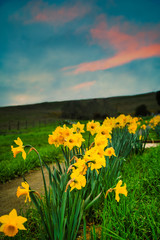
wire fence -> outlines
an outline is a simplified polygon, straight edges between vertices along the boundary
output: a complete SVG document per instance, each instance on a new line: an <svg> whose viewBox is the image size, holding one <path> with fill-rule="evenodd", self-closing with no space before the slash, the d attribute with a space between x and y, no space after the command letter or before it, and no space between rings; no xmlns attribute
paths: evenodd
<svg viewBox="0 0 160 240"><path fill-rule="evenodd" d="M51 124L55 122L55 120L51 119L40 119L38 120L11 120L1 123L0 124L0 133L10 132L11 131L15 130L19 130L31 128L38 127L47 126L45 125Z"/></svg>

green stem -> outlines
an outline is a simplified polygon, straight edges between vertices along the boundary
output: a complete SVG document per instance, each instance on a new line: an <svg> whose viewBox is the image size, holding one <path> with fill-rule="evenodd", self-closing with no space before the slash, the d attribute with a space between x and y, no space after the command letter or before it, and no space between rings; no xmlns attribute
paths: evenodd
<svg viewBox="0 0 160 240"><path fill-rule="evenodd" d="M46 198L47 204L48 205L47 189L46 182L43 169L42 161L39 153L34 147L30 145L27 145L23 148L30 147L30 151L33 150L37 153L39 160L42 174L43 180L45 191Z"/></svg>

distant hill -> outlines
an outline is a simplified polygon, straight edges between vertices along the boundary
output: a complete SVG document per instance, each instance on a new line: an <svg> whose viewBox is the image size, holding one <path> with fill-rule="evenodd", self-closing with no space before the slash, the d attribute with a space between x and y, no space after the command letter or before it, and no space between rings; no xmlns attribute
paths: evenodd
<svg viewBox="0 0 160 240"><path fill-rule="evenodd" d="M107 116L117 116L122 113L125 114L131 114L132 116L141 115L148 115L160 113L160 91L156 91L158 92L153 92L142 94L130 96L121 96L117 97L103 98L80 100L76 100L56 102L47 102L35 104L16 106L0 107L0 127L5 123L9 121L33 121L31 120L37 121L41 119L47 119L45 120L54 119L63 119L61 118L70 119L103 119Z"/></svg>

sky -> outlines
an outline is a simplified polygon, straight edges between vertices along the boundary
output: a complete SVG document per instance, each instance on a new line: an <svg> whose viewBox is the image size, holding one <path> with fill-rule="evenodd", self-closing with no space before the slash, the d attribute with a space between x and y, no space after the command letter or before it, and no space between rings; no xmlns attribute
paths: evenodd
<svg viewBox="0 0 160 240"><path fill-rule="evenodd" d="M7 106L70 100L98 98L105 98L117 96L124 96L140 94L160 90L160 0L136 0L132 1L124 0L48 0L0 0L0 106Z"/></svg>

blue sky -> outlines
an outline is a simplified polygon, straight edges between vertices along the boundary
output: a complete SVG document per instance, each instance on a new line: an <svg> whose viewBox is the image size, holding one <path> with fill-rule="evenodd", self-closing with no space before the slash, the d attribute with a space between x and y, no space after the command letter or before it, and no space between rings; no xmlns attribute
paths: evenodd
<svg viewBox="0 0 160 240"><path fill-rule="evenodd" d="M110 0L106 1L96 0L73 0L65 1L59 0L55 1L37 0L0 0L0 29L1 33L0 38L0 106L20 105L50 101L58 101L78 99L101 98L105 98L115 96L132 95L160 90L160 0L136 0L132 1L124 0Z"/></svg>

